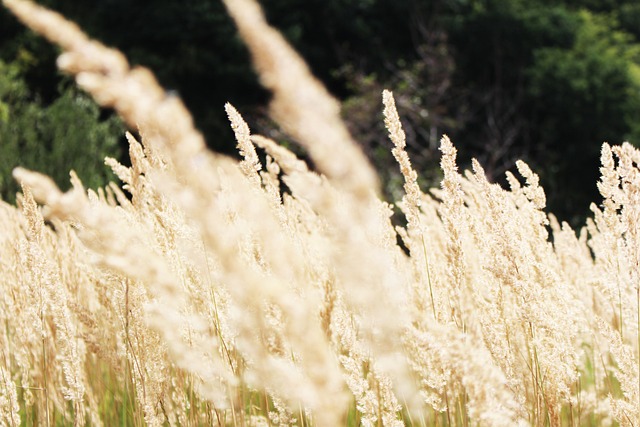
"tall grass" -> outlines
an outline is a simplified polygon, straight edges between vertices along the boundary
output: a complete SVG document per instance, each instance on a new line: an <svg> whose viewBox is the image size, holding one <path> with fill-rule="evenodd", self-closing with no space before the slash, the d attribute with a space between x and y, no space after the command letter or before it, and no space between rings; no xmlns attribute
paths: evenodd
<svg viewBox="0 0 640 427"><path fill-rule="evenodd" d="M234 106L225 106L242 156L241 162L209 152L178 97L167 95L147 69L129 66L123 55L87 38L80 29L57 14L23 0L2 1L23 22L63 48L58 64L101 104L114 108L142 139L129 135L131 167L106 159L122 183L95 190L86 189L72 172L73 189L63 194L46 176L20 169L13 172L24 188L17 207L0 203L0 426L50 425L390 426L639 425L640 152L630 145L603 146L600 188L604 201L579 234L544 211L546 198L535 173L519 161L521 179L509 174L509 191L487 181L479 163L463 174L456 169L456 149L446 136L441 141L442 188L423 193L405 150L405 138L391 92L383 93L384 113L394 155L405 179L405 196L398 204L407 225L392 226L392 207L379 199L376 175L339 118L339 107L279 34L268 25L254 0L224 0L252 54L264 85L273 91L272 117L308 151L316 167L314 171L287 149L264 137L253 135Z"/></svg>

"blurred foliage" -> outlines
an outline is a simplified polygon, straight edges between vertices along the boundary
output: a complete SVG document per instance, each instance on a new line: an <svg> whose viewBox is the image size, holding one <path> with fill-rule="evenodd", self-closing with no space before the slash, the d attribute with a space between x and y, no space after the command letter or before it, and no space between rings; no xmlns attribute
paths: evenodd
<svg viewBox="0 0 640 427"><path fill-rule="evenodd" d="M20 73L20 67L15 64L6 64L0 61L0 159L0 196L5 200L14 201L16 192L20 190L18 185L12 178L11 172L17 165L42 172L52 177L61 188L65 189L69 188L69 170L74 169L85 185L94 188L105 185L115 178L103 163L105 156L119 157L119 136L125 131L119 120L113 116L105 120L100 118L100 111L96 104L86 95L79 92L72 84L60 91L60 95L48 105L44 105L37 97L33 97Z"/></svg>
<svg viewBox="0 0 640 427"><path fill-rule="evenodd" d="M382 123L381 89L393 90L406 132L409 152L425 188L438 183L438 140L447 132L460 150L462 168L474 157L480 160L492 180L500 181L519 157L527 161L539 172L548 196L550 210L576 225L587 212L589 202L597 199L598 154L603 141L617 144L628 138L633 142L639 137L640 73L638 51L640 32L640 4L632 0L262 0L268 18L307 60L314 72L342 102L345 120L381 173L388 197L397 199L402 185ZM179 3L169 0L102 0L94 3L75 0L38 0L78 22L91 35L124 51L133 63L147 66L156 72L162 84L183 98L212 149L233 154L234 145L223 107L228 100L240 110L254 130L287 142L287 137L275 131L266 117L269 95L260 88L247 53L220 1L188 0ZM17 64L30 89L45 106L59 97L60 76L54 72L55 50L15 22L4 10L0 10L0 59Z"/></svg>
<svg viewBox="0 0 640 427"><path fill-rule="evenodd" d="M624 30L617 18L624 7L618 2L573 1L555 2L540 0L526 1L486 0L477 2L466 13L454 16L448 29L456 64L456 74L452 87L460 105L471 107L452 138L471 155L478 157L493 179L499 180L505 170L512 169L516 158L526 159L541 176L542 183L547 191L549 208L561 218L579 224L586 213L590 202L599 200L596 185L599 174L599 153L604 140L617 145L625 140L637 141L640 94L638 83L638 38Z"/></svg>
<svg viewBox="0 0 640 427"><path fill-rule="evenodd" d="M580 11L581 24L577 30L574 43L570 48L551 47L539 49L534 52L534 64L529 70L528 104L536 127L531 132L539 143L534 146L533 157L547 184L547 191L551 194L563 193L563 186L579 190L587 183L595 183L579 191L565 193L562 202L565 206L564 213L559 205L557 210L562 214L569 215L572 206L586 207L589 202L597 199L596 181L599 177L599 159L601 142L608 141L618 144L625 140L640 142L640 45L633 43L633 38L627 33L611 29L618 26L613 18ZM552 170L544 165L556 165Z"/></svg>

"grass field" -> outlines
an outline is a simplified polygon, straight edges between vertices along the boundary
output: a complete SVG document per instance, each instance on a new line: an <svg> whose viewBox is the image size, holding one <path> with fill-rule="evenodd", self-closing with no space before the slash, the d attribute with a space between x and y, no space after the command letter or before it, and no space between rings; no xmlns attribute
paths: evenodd
<svg viewBox="0 0 640 427"><path fill-rule="evenodd" d="M380 199L377 175L340 120L339 107L278 32L268 25L254 0L225 0L263 83L273 94L271 117L306 150L315 165L313 169L275 141L253 134L233 105L226 106L242 161L210 152L178 97L166 95L149 70L130 66L122 54L90 39L62 17L23 0L2 1L24 23L63 49L57 64L103 106L114 108L137 135L129 134L131 167L106 159L121 182L98 190L85 189L72 172L73 189L63 194L48 177L19 168L13 174L24 187L16 207L0 203L0 426L119 426L166 425L203 426L640 426L639 358L640 292L640 152L629 144L613 147L603 144L600 191L604 199L579 233L545 213L545 195L536 175L523 161L518 163L519 178L509 174L510 190L489 182L477 162L465 173L458 172L455 147L446 136L441 139L442 188L422 192L405 149L405 138L391 91L382 93L382 107L392 150L405 180L405 196L393 207Z"/></svg>

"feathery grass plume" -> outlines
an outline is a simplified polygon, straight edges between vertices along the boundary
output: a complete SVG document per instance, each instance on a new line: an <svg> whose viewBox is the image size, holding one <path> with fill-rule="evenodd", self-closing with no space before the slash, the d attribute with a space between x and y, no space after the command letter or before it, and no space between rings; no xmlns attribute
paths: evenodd
<svg viewBox="0 0 640 427"><path fill-rule="evenodd" d="M4 326L2 336L3 340L2 353L4 366L17 374L17 385L23 390L20 397L21 405L34 411L32 416L44 421L45 411L33 410L36 403L39 410L43 409L44 393L36 397L33 392L40 384L36 382L45 376L40 374L43 364L38 359L42 352L38 351L45 348L43 322L38 320L42 315L44 305L36 284L33 280L29 280L25 273L26 268L25 257L26 239L25 235L26 223L18 209L3 202L0 219L3 231L0 235L0 246L3 255L0 259L2 291L0 301L3 305L0 314Z"/></svg>
<svg viewBox="0 0 640 427"><path fill-rule="evenodd" d="M362 320L359 324L359 334L368 343L376 357L387 358L386 362L380 364L382 370L387 369L402 371L405 364L396 362L401 350L401 337L406 318L385 310L380 299L376 297L380 292L389 293L391 298L397 299L396 305L402 306L407 286L399 283L409 283L402 264L397 264L402 251L393 243L388 243L395 240L389 217L389 210L383 207L378 200L370 199L366 204L332 185L333 183L310 171L289 152L264 138L254 137L256 143L263 146L281 167L284 173L283 180L290 190L294 198L305 202L326 225L328 234L323 238L327 249L319 259L326 261L313 262L320 266L332 266L329 280L322 280L340 290L345 302ZM325 296L334 295L334 290L327 290ZM331 297L326 303L331 307Z"/></svg>
<svg viewBox="0 0 640 427"><path fill-rule="evenodd" d="M606 300L598 284L601 274L597 267L589 248L587 228L583 228L579 235L565 222L559 224L555 216L549 214L549 220L553 238L553 246L559 266L559 273L563 282L575 284L569 288L577 305L579 302L584 307L583 312L593 313L593 318L585 317L589 325L583 332L589 335L591 330L596 329L596 318L614 319L615 313L611 305L604 303ZM584 353L583 358L589 360L588 364L598 372L597 378L603 379L602 364L595 360L593 351ZM594 336L585 336L580 339L591 346L597 343L590 343Z"/></svg>
<svg viewBox="0 0 640 427"><path fill-rule="evenodd" d="M84 190L77 179L72 180L74 196L69 204L65 204L64 195L51 183L34 174L19 170L15 172L22 182L29 182L42 193L46 192L45 198L52 213L64 211L66 215L70 215L82 228L80 237L87 246L102 250L103 257L100 261L113 268L123 270L130 255L143 252L141 244L153 234L148 232L130 240L123 238L134 233L127 233L126 219L109 214L105 211L114 207L103 207L96 203L92 203L84 194ZM148 425L159 425L165 420L158 405L163 387L164 378L156 376L167 370L165 366L153 366L161 363L165 350L162 346L152 343L159 338L144 325L145 317L142 309L146 299L145 291L140 285L136 288L126 283L126 305L121 298L123 309L127 307L121 322L126 324L125 332L125 349L124 353L131 363L132 380L136 387L145 421ZM151 264L149 269L140 273L142 277L153 278L154 268L162 269ZM107 221L121 232L119 234L106 226L102 221ZM164 271L165 282L171 284L171 275ZM112 242L123 239L124 247ZM156 282L158 288L162 289L162 282ZM63 216L59 214L58 219L65 220ZM162 296L158 291L155 296ZM139 229L145 230L142 224ZM93 221L100 223L99 227ZM151 259L147 253L147 260Z"/></svg>
<svg viewBox="0 0 640 427"><path fill-rule="evenodd" d="M399 205L407 220L406 230L398 228L397 232L404 237L404 243L408 247L415 274L418 280L414 282L412 300L417 301L424 301L417 304L418 310L422 312L430 307L436 317L433 287L430 275L429 245L425 238L426 232L424 228L429 222L421 221L420 209L423 203L425 196L421 191L417 183L417 174L413 168L406 150L406 137L395 105L395 101L391 91L384 90L382 95L384 107L385 125L389 133L389 137L394 145L392 153L398 163L405 182L403 187L405 191L402 201ZM429 295L430 305L426 301L426 295ZM426 290L422 287L425 283L429 286Z"/></svg>
<svg viewBox="0 0 640 427"><path fill-rule="evenodd" d="M448 381L445 373L447 369L443 360L434 360L432 355L424 356L425 346L417 344L417 337L422 331L432 329L429 321L424 317L425 311L431 308L433 319L438 318L431 274L430 258L425 237L427 230L421 221L422 217L420 210L424 196L417 184L417 174L413 169L405 149L406 145L405 137L392 93L384 90L383 95L385 122L390 138L394 145L392 152L398 163L405 182L404 186L405 192L401 206L407 218L407 229L399 229L404 236L413 262L416 282L413 286L412 303L417 315L405 336L405 345L414 370L418 375L423 386L422 394L426 403L438 409L448 409L441 397L445 391ZM438 294L447 294L446 280L443 280L441 290ZM437 307L443 307L445 303L438 303ZM439 312L450 312L447 308ZM429 295L430 305L426 300Z"/></svg>
<svg viewBox="0 0 640 427"><path fill-rule="evenodd" d="M476 250L469 236L468 221L476 214L465 205L462 184L466 181L458 174L455 159L455 148L445 136L441 142L442 159L441 164L445 176L442 184L443 190L437 194L443 201L435 206L433 199L423 196L420 211L420 221L430 224L422 238L438 249L431 252L431 262L436 266L425 279L429 280L429 289L435 288L431 294L433 314L425 315L425 304L416 305L415 312L424 314L413 321L405 339L408 355L422 386L421 393L426 402L436 410L445 412L449 420L474 414L472 419L483 419L493 425L515 425L524 423L519 396L508 387L507 377L494 362L491 354L485 347L481 329L475 324L460 321L465 318L475 320L483 299L482 280L468 267L478 260L471 256ZM461 395L465 395L466 404L457 402ZM458 409L458 404L466 405L465 412ZM499 406L493 400L498 393ZM467 358L467 354L474 354L475 358ZM418 299L414 298L413 303L418 304Z"/></svg>
<svg viewBox="0 0 640 427"><path fill-rule="evenodd" d="M85 397L85 347L82 341L77 340L77 321L69 309L70 290L63 276L65 257L72 255L58 245L55 236L50 229L45 226L43 219L28 189L23 188L21 213L24 218L24 234L18 238L20 265L18 276L27 281L29 290L37 304L37 315L28 320L32 325L37 318L37 332L40 336L39 352L18 363L24 363L23 369L31 369L40 374L35 376L37 384L29 386L40 388L46 398L38 400L38 420L47 423L55 421L57 412L66 416L66 400L73 409L73 420L76 425L84 424L85 413L89 411Z"/></svg>
<svg viewBox="0 0 640 427"><path fill-rule="evenodd" d="M259 5L254 0L225 0L224 2L251 54L263 85L273 92L274 97L271 106L271 112L275 120L302 145L306 148L320 171L324 174L337 186L345 189L365 201L372 191L378 192L377 176L357 144L353 141L339 115L339 104L312 75L306 64L284 39L281 34L267 24Z"/></svg>
<svg viewBox="0 0 640 427"><path fill-rule="evenodd" d="M413 235L418 241L410 244L412 259L424 259L422 264L413 264L427 270L431 261L427 264L425 240L439 241L424 236L434 232L435 224L442 222L445 237L441 238L439 248L447 248L444 263L448 268L438 270L433 280L438 286L439 299L436 310L431 273L417 275L430 285L422 290L429 290L434 318L444 321L444 325L434 324L430 316L424 316L428 305L420 302L418 293L412 300L417 312L423 314L412 322L412 327L406 332L405 343L413 368L420 379L424 401L436 409L446 411L452 418L457 411L451 404L463 389L468 394L467 413L473 413L473 419L482 419L493 425L512 425L523 422L517 400L505 385L506 380L502 372L495 368L487 370L487 366L492 366L490 353L481 346L470 346L471 339L464 334L467 328L461 319L464 310L471 317L474 311L470 301L462 302L463 297L469 299L470 291L465 287L467 269L463 249L462 235L468 234L460 177L455 164L455 150L447 137L443 138L441 148L443 153L442 168L444 172L442 203L427 222L424 214L428 209L428 198L421 193L415 181L416 177L404 148L404 137L391 92L386 92L382 94L385 107L385 121L395 147L393 153L400 165L405 181L404 210L408 219L406 237ZM496 402L489 402L498 390L502 393ZM478 354L484 354L484 362L477 362ZM477 355L473 359L462 356L471 353ZM475 386L479 384L487 384L488 389ZM429 224L428 229L421 225L422 221ZM470 379L484 374L486 378ZM460 332L454 333L455 324ZM416 245L420 251L412 250ZM454 360L465 360L459 364ZM433 259L438 260L438 253Z"/></svg>
<svg viewBox="0 0 640 427"><path fill-rule="evenodd" d="M341 292L347 307L362 318L360 333L363 339L367 340L372 352L388 359L386 363L380 363L380 369L402 369L403 363L391 362L401 351L400 338L404 327L409 320L406 312L393 313L384 308L389 306L405 306L408 293L408 281L407 270L398 261L401 257L401 248L387 245L389 233L394 234L388 215L379 215L388 211L378 199L371 198L365 203L333 186L331 182L313 174L296 172L284 175L283 180L296 198L306 201L328 226L329 245L327 249L330 257L328 261L334 271L337 280L333 282ZM390 300L384 302L377 297L381 294L386 294Z"/></svg>
<svg viewBox="0 0 640 427"><path fill-rule="evenodd" d="M634 349L628 344L623 341L621 335L602 319L597 319L598 325L598 331L604 338L608 345L608 350L603 355L609 355L614 358L616 364L610 367L613 374L619 382L622 397L618 397L614 396L612 391L609 392L608 399L614 419L624 426L634 426L640 415L638 404L640 397L638 393L637 363L637 355L634 354Z"/></svg>
<svg viewBox="0 0 640 427"><path fill-rule="evenodd" d="M82 197L66 208L81 227L80 236L85 244L94 250L98 261L111 269L130 274L116 285L123 291L114 294L116 311L121 313L117 322L123 325L123 330L119 333L124 343L122 354L130 361L130 375L136 387L142 411L147 423L154 425L162 423L170 408L170 402L162 397L171 393L165 375L172 368L166 358L167 346L174 356L175 362L190 372L196 372L194 386L200 395L217 402L226 400L226 389L219 386L221 377L228 371L218 355L204 348L215 348L215 337L207 339L206 345L195 346L200 336L195 328L190 328L189 345L182 331L189 314L176 312L184 308L184 297L177 283L184 282L173 277L171 269L176 267L169 260L181 258L169 253L166 259L154 253L153 248L157 248L162 235L153 232L153 218L157 223L167 216L162 203L157 196L145 198L145 193L152 194L149 182L138 176L130 190L137 195L133 198L142 206L150 207L150 212L125 211ZM167 318L173 318L172 328L167 328ZM170 232L166 225L155 229ZM137 159L133 156L134 167L139 167ZM165 338L160 342L156 330ZM82 190L77 184L75 190L82 194ZM56 202L50 202L49 208L56 206ZM147 323L151 324L155 331L148 328ZM49 193L55 193L56 189L49 189ZM182 277L189 277L182 271Z"/></svg>
<svg viewBox="0 0 640 427"><path fill-rule="evenodd" d="M588 236L586 228L582 230L578 236L566 221L560 224L555 216L550 214L549 217L549 223L553 236L553 247L560 263L563 275L568 275L567 280L572 283L578 282L583 276L590 277L595 277L595 268L594 261L589 250L587 240ZM589 286L587 289L592 290Z"/></svg>
<svg viewBox="0 0 640 427"><path fill-rule="evenodd" d="M348 236L358 236L357 228L346 226L350 221L345 221L348 216L356 216L354 223L372 224L373 218L369 213L370 205L368 201L372 192L377 190L377 181L371 167L350 137L339 117L337 103L311 75L304 63L277 32L266 24L259 6L251 0L233 0L225 2L253 56L255 64L264 85L275 93L271 109L275 119L302 144L307 148L318 167L336 187L346 189L349 193L340 199L348 199L355 195L354 201L343 201L351 207L339 210L335 202L336 194L322 191L312 197L311 204L320 213L327 216L333 224L340 225ZM389 271L383 267L385 260L356 260L362 257L351 250L347 252L356 258L342 256L343 249L360 247L366 243L359 237L354 241L341 243L342 248L335 252L341 253L338 266L343 265L348 278L344 283L392 283ZM349 289L347 300L359 307L368 307L364 312L384 313L373 308L379 300L366 289ZM309 182L297 182L303 177L298 174L287 178L290 186L297 187L298 195L309 197L310 191L304 191ZM369 266L378 265L379 278L390 277L385 280L374 280ZM376 321L377 325L385 329L401 322L389 321ZM398 336L397 329L381 333L389 337ZM354 268L358 264L366 267L359 271Z"/></svg>
<svg viewBox="0 0 640 427"><path fill-rule="evenodd" d="M260 178L258 174L262 168L256 152L251 140L250 130L247 124L235 108L229 103L224 105L237 141L238 150L241 156L245 159L240 162L240 168L247 178L258 188L260 187Z"/></svg>
<svg viewBox="0 0 640 427"><path fill-rule="evenodd" d="M617 147L603 146L600 190L605 200L580 234L544 213L545 197L536 174L523 162L516 163L522 180L508 173L509 191L489 182L479 164L463 174L457 170L455 147L446 136L441 141L443 180L441 188L422 194L406 150L402 127L391 92L383 92L385 122L406 187L401 207L408 224L393 228L391 206L376 198L377 184L368 165L338 120L337 104L311 76L303 62L265 22L257 5L251 0L226 0L227 6L249 44L265 85L274 91L273 117L309 150L318 167L318 173L273 141L250 133L249 126L230 104L225 105L243 161L209 153L180 100L165 94L149 71L130 67L121 54L92 41L62 17L23 0L3 0L24 21L65 49L58 63L101 103L113 107L143 136L140 142L128 133L131 167L106 159L123 184L87 191L73 173L71 190L63 194L48 178L19 168L13 173L25 187L17 208L0 203L0 425L318 425L553 425L636 425L639 414L640 221L640 152L627 143ZM267 154L263 165L254 145ZM399 235L408 253L395 241Z"/></svg>
<svg viewBox="0 0 640 427"><path fill-rule="evenodd" d="M270 139L260 135L253 135L251 141L261 148L268 152L271 157L275 160L285 173L291 175L297 172L300 173L307 173L309 170L305 162L298 159L294 153Z"/></svg>
<svg viewBox="0 0 640 427"><path fill-rule="evenodd" d="M52 321L44 323L56 326L52 333L46 335L46 344L50 344L52 338L57 336L56 347L47 349L42 358L42 366L62 366L66 379L78 372L73 352L73 345L83 347L85 343L92 353L101 357L97 360L90 358L82 365L80 375L87 369L88 382L84 396L89 407L92 425L101 425L100 409L97 404L96 393L101 393L101 400L110 398L114 390L100 390L99 384L103 382L99 372L105 368L105 363L110 364L115 368L109 381L118 389L118 355L110 354L110 346L111 337L118 335L119 319L113 319L108 310L100 310L101 305L110 308L112 304L117 310L122 306L123 318L132 313L140 314L135 309L135 303L127 304L131 311L125 310L125 304L118 305L117 291L108 296L101 296L97 302L94 292L99 294L105 287L107 292L118 285L113 281L102 286L96 273L90 274L80 266L87 265L82 261L91 255L82 247L77 246L69 224L53 219L56 233L45 227L28 192L26 190L22 201L28 223L27 246L24 254L32 247L31 252L41 258L37 263L21 262L14 264L27 267L35 265L46 271L53 271L40 289L47 292L51 286L58 286L54 293L50 293L45 313ZM61 386L55 385L62 375L46 374L44 386L25 384L30 389L40 389L47 393L69 386L60 381ZM47 419L54 421L60 413L67 417L73 417L74 423L81 423L82 414L66 413L63 405L56 404L55 410L41 423L46 424ZM140 371L134 371L154 374L160 371L145 363ZM147 390L146 397L151 396L153 389L152 381L146 379ZM97 311L107 315L104 324L99 323L100 316L92 315ZM73 326L74 332L70 343L67 342L69 325ZM27 361L34 366L29 368L31 374L40 364L36 362ZM67 321L71 310L77 318L72 322ZM155 351L153 346L142 346L147 351ZM144 315L136 315L135 320L144 321ZM147 339L153 335L148 330L143 334ZM163 405L168 412L171 408L166 401ZM60 266L60 270L55 272L55 262ZM98 372L93 372L89 366L95 367ZM82 224L75 222L76 230ZM96 339L100 342L101 347L96 345ZM140 353L135 358L140 361ZM92 390L97 384L98 390ZM47 402L44 398L38 402ZM60 287L63 283L68 288ZM55 352L61 353L57 358Z"/></svg>
<svg viewBox="0 0 640 427"><path fill-rule="evenodd" d="M610 396L615 419L623 425L633 425L640 413L640 292L639 288L640 272L640 237L637 230L640 217L637 201L640 194L640 151L627 143L616 147L611 147L605 143L602 148L601 157L601 171L602 177L598 187L604 199L603 210L593 205L594 221L590 229L589 245L595 256L595 262L600 274L596 284L604 297L608 306L613 308L610 322L599 322L598 329L604 338L617 365L613 368L613 373L620 384L623 397Z"/></svg>
<svg viewBox="0 0 640 427"><path fill-rule="evenodd" d="M312 311L312 297L302 300L284 287L292 273L289 263L298 256L292 246L283 241L264 197L253 198L236 165L228 159L221 159L203 151L204 147L201 137L193 128L191 118L178 100L166 97L149 72L141 69L129 70L125 62L110 63L111 51L99 45L91 44L92 50L85 50L82 43L64 46L73 50L59 60L64 69L77 74L78 83L104 105L113 106L131 124L138 124L149 145L166 151L181 182L175 182L168 176L155 175L165 192L176 198L201 228L206 248L217 254L225 275L226 289L230 290L236 310L249 308L249 314L230 314L234 326L238 328L237 344L248 359L262 361L249 366L253 381L285 394L288 401L301 399L311 409L320 424L334 425L342 416L342 383L335 362L327 351L319 324L306 313ZM176 286L177 282L160 261L135 262L133 251L144 239L140 232L113 220L110 210L99 206L91 217L86 199L78 190L64 195L48 183L32 174L17 170L16 177L38 187L40 200L50 205L52 214L73 215L80 219L85 227L102 238L100 247L96 246L97 239L92 238L94 251L103 252L104 263L137 279L154 282L154 289L158 292L176 296L182 295ZM286 328L289 339L300 356L296 359L307 377L298 376L282 356L274 357L254 333L264 327L261 314L264 307L275 303L286 315ZM250 224L262 241L268 241L273 248L266 263L275 274L271 277L242 264L247 261L230 242L241 240L248 230L237 226L229 227L221 218L238 211L252 219L241 224ZM33 22L46 35L55 40L57 31L73 33L78 28L65 22L60 16L21 2L8 1L8 5L27 23ZM115 227L99 228L97 217L101 223L119 223L121 241L115 241ZM225 204L221 206L217 194L210 191L217 186L223 191ZM84 69L84 55L90 55L91 69ZM180 304L177 300L171 302L174 314ZM155 324L166 336L168 327ZM278 241L286 245L277 250ZM191 184L190 188L184 188L182 183ZM233 193L226 182L234 186Z"/></svg>
<svg viewBox="0 0 640 427"><path fill-rule="evenodd" d="M17 395L16 386L11 377L10 370L0 365L0 425L12 427L16 427L21 424L20 419Z"/></svg>
<svg viewBox="0 0 640 427"><path fill-rule="evenodd" d="M292 228L292 224L287 222L288 215L284 206L284 198L281 189L280 175L281 169L277 162L267 153L265 160L265 171L260 172L261 181L272 208L276 214L281 224L286 231L290 231Z"/></svg>
<svg viewBox="0 0 640 427"><path fill-rule="evenodd" d="M579 310L581 305L573 301L570 285L561 281L551 244L547 240L547 232L544 226L545 218L539 211L541 206L536 181L533 177L529 178L531 189L516 189L514 198L498 187L487 182L480 166L475 162L473 179L485 190L485 196L482 200L487 209L481 224L492 237L488 240L484 237L481 249L486 251L488 280L495 285L499 304L504 304L505 295L511 307L496 307L502 316L506 315L506 336L499 340L491 340L490 345L495 348L509 345L500 352L511 356L496 362L500 363L509 362L503 367L516 374L522 391L530 390L533 394L526 397L537 403L534 419L545 416L553 423L559 422L559 408L564 403L571 403L571 385L576 381L579 355L578 339L586 322L580 320L585 314ZM521 362L523 354L528 361L525 366ZM522 168L524 176L528 175L526 168ZM520 191L525 198L517 197ZM494 328L490 323L485 327Z"/></svg>
<svg viewBox="0 0 640 427"><path fill-rule="evenodd" d="M38 270L36 274L43 289L45 298L47 302L47 311L52 320L56 342L56 351L66 383L60 387L65 400L72 402L74 409L74 425L83 425L85 412L84 401L86 379L83 367L86 353L83 341L77 339L77 322L69 307L69 289L64 285L68 283L63 277L62 269L64 265L58 265L55 258L51 259L51 255L44 254L40 242L45 239L52 239L37 208L35 201L27 189L23 189L23 211L28 222L28 230L27 237L29 244L28 250L32 258L30 263ZM51 243L52 249L57 245Z"/></svg>
<svg viewBox="0 0 640 427"><path fill-rule="evenodd" d="M277 218L278 213L272 211L268 194L257 193L248 187L249 183L234 169L220 175L220 192L204 210L195 205L190 208L206 226L204 233L213 252L219 254L224 276L224 285L234 300L235 310L229 313L231 322L238 332L236 344L249 359L249 372L288 402L300 399L311 411L317 423L330 425L342 417L340 408L347 408L342 390L343 382L326 345L327 341L316 318L308 315L317 308L316 290L308 287L304 256L281 229L282 225ZM258 331L272 333L262 319L266 309L283 313L283 330L287 338L286 343L294 354L294 365L287 361L289 352L276 352L254 335ZM229 242L239 242L239 246L229 246ZM226 220L213 222L213 217Z"/></svg>
<svg viewBox="0 0 640 427"><path fill-rule="evenodd" d="M167 148L181 178L197 184L199 196L205 195L204 202L209 201L213 202L209 185L221 180L213 174L193 174L193 166L207 164L201 153L204 146L199 134L193 129L191 119L177 99L166 98L153 78L146 70L136 69L129 71L126 64L119 63L117 69L113 70L109 68L112 64L106 63L88 70L83 68L85 50L77 46L68 46L73 49L70 55L61 57L60 64L67 70L77 74L79 84L90 92L101 104L112 106L122 114L130 125L138 124L146 138L159 146ZM232 260L234 249L220 240L218 235L210 227L208 246L215 242L214 250L230 253L223 259ZM100 57L110 59L109 50L101 46L89 53L94 56L89 63L100 63ZM9 2L23 20L28 21L33 18L23 4ZM302 326L305 322L290 320L300 327L299 336L303 341L314 342L308 333L302 336ZM67 30L64 22L57 22L55 27L40 28L45 32L55 32L59 26ZM233 169L228 160L222 161L216 162L217 166ZM256 214L255 218L264 217L264 213L259 205L255 210ZM206 210L207 203L199 203L192 208L199 210ZM56 21L60 16L46 14L46 19ZM239 283L258 282L257 276L249 281L241 279ZM234 260L229 266L229 270L239 269ZM36 19L46 13L37 8ZM205 219L205 223L212 223L212 218L204 218L200 213L200 219ZM335 391L325 396L334 398L339 395ZM226 170L229 175L235 177L236 171ZM319 356L324 351L313 351ZM268 369L264 369L263 374L268 375ZM230 236L226 236L231 241L236 240ZM263 229L268 229L268 222Z"/></svg>
<svg viewBox="0 0 640 427"><path fill-rule="evenodd" d="M367 341L359 338L359 322L348 310L338 291L331 300L331 309L327 321L333 340L333 344L339 355L339 359L345 372L346 381L354 397L356 409L358 411L360 423L367 426L383 425L396 426L403 425L399 417L401 407L397 398L392 379L387 373L380 370L374 354L369 350Z"/></svg>
<svg viewBox="0 0 640 427"><path fill-rule="evenodd" d="M400 169L405 181L404 186L405 194L403 197L403 202L406 206L407 210L407 215L408 227L421 231L418 219L419 217L417 211L421 205L422 194L417 183L417 179L418 175L412 167L408 154L405 150L406 146L406 137L395 105L395 101L392 92L384 90L382 95L384 107L385 125L389 133L389 137L394 145L392 153L400 166Z"/></svg>
<svg viewBox="0 0 640 427"><path fill-rule="evenodd" d="M505 375L495 363L491 353L473 337L457 330L454 324L442 324L432 323L430 330L412 330L406 341L409 351L413 356L413 367L418 375L422 386L421 393L427 403L437 411L445 413L450 425L454 419L481 421L489 425L502 426L526 425L517 397L509 386ZM464 403L456 401L464 396ZM422 359L415 356L423 353Z"/></svg>
<svg viewBox="0 0 640 427"><path fill-rule="evenodd" d="M626 273L629 277L622 279L629 282L624 287L628 286L630 295L635 294L635 298L627 300L632 319L629 323L630 339L636 342L636 347L640 346L640 328L640 232L639 228L640 220L640 208L637 203L640 198L640 151L628 143L624 143L620 146L613 147L612 150L618 159L617 173L619 178L621 193L621 208L618 215L623 232L618 241L623 244L619 246L624 264L628 266Z"/></svg>
<svg viewBox="0 0 640 427"><path fill-rule="evenodd" d="M440 207L440 211L447 238L446 249L446 264L448 268L448 283L442 286L448 290L447 312L451 314L451 319L461 331L465 331L467 327L467 320L464 306L473 303L472 301L464 301L465 296L473 295L473 292L464 289L467 285L465 258L462 239L464 235L468 235L468 220L465 216L463 193L461 187L461 178L457 171L456 159L457 151L446 135L441 140L440 150L442 153L441 166L444 176L442 183L442 203Z"/></svg>
<svg viewBox="0 0 640 427"><path fill-rule="evenodd" d="M346 380L352 392L366 401L357 398L357 405L362 417L362 422L374 423L381 421L385 424L397 422L398 402L392 387L393 382L386 372L378 368L377 357L387 354L371 351L371 337L366 338L366 331L372 327L368 324L371 314L375 313L379 316L385 313L367 306L371 313L356 308L357 316L350 319L344 301L345 292L355 293L353 289L344 289L339 271L334 272L330 269L332 253L325 251L318 253L318 248L335 246L335 237L329 228L327 236L316 236L321 240L315 245L304 245L302 251L311 252L314 262L310 267L318 279L324 294L323 322L325 331L331 336L335 351L343 355L339 358L347 371ZM278 162L284 173L283 181L291 188L294 199L286 198L288 211L294 206L306 207L299 205L299 200L320 195L329 199L329 206L318 210L309 217L307 212L305 222L321 220L336 213L333 198L343 196L331 184L312 172L290 152L264 137L257 136L252 139ZM368 245L374 244L388 251L386 257L395 262L399 279L404 274L398 271L406 260L397 249L395 242L395 234L389 220L391 213L387 205L373 203L367 215L377 216L377 220L371 222ZM327 229L321 223L311 229L296 227L300 242L309 241L313 228ZM375 383L375 386L363 388L363 384ZM360 319L361 315L368 316L366 320ZM312 198L310 206L314 206Z"/></svg>

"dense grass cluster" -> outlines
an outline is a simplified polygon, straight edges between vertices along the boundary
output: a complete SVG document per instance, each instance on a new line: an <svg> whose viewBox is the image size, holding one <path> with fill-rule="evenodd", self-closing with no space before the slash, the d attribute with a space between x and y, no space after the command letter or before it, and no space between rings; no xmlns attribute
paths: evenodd
<svg viewBox="0 0 640 427"><path fill-rule="evenodd" d="M239 162L209 152L179 99L164 92L148 70L130 67L122 55L91 40L62 17L22 0L3 1L23 22L64 48L58 64L102 105L113 107L141 138L129 134L131 167L106 159L123 184L88 191L72 173L73 189L63 194L46 176L20 169L13 172L24 188L17 207L0 204L0 425L175 425L324 426L481 425L485 426L638 425L639 410L640 152L630 145L603 146L600 191L605 201L579 234L544 213L545 195L534 172L524 163L517 163L522 180L509 174L509 191L488 182L478 162L464 175L457 171L455 147L445 136L441 142L442 188L423 193L405 150L405 138L391 92L383 93L385 121L407 193L399 204L406 226L392 226L392 207L379 199L377 177L339 119L339 107L277 32L268 26L254 0L224 0L252 54L263 84L273 91L272 117L310 153L316 171L270 139L253 135L233 106L225 106L243 159Z"/></svg>

